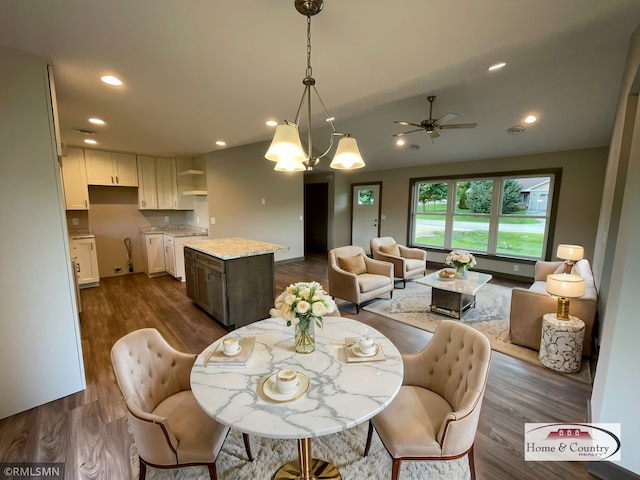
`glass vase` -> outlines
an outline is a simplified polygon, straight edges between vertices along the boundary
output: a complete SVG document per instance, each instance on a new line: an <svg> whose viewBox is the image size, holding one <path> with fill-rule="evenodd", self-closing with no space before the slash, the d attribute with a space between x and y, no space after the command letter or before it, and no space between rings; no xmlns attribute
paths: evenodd
<svg viewBox="0 0 640 480"><path fill-rule="evenodd" d="M466 279L467 277L468 268L467 265L457 265L455 268L455 278L458 279Z"/></svg>
<svg viewBox="0 0 640 480"><path fill-rule="evenodd" d="M300 318L300 321L295 326L295 350L299 353L312 353L315 349L315 339L314 320L309 318Z"/></svg>

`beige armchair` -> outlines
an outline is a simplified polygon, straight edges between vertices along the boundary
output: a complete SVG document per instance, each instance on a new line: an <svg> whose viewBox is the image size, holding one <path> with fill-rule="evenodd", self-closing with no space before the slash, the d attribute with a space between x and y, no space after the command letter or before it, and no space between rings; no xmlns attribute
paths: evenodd
<svg viewBox="0 0 640 480"><path fill-rule="evenodd" d="M328 271L329 294L334 297L349 301L356 305L356 312L359 313L360 305L364 302L387 293L392 297L394 286L394 279L393 264L368 258L362 248L357 246L346 246L333 249L328 253L329 260Z"/></svg>
<svg viewBox="0 0 640 480"><path fill-rule="evenodd" d="M396 244L395 240L391 237L378 237L370 240L370 248L374 259L393 263L394 267L394 274L397 278L401 278L405 287L408 279L415 277L421 277L425 275L426 269L427 256L426 251L418 248L412 248Z"/></svg>
<svg viewBox="0 0 640 480"><path fill-rule="evenodd" d="M140 480L145 480L147 464L159 468L172 468L195 465L208 466L210 479L217 480L215 461L230 428L215 421L200 408L190 389L190 372L196 356L174 350L154 328L144 328L130 333L118 340L111 349L111 359L116 378L125 400L129 421L140 458ZM248 436L243 434L248 460L252 460Z"/></svg>
<svg viewBox="0 0 640 480"><path fill-rule="evenodd" d="M401 460L452 460L468 454L471 479L475 479L473 455L473 446L490 365L491 351L489 340L482 333L458 321L442 320L437 327L431 340L423 350L413 355L403 355L404 368L404 380L399 392L389 405L371 420L364 455L368 455L374 426L392 459L392 480L398 479Z"/></svg>

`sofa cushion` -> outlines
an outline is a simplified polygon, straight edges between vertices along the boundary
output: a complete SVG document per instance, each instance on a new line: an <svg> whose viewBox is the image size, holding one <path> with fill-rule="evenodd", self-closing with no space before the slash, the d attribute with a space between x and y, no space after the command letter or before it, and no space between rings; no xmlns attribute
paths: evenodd
<svg viewBox="0 0 640 480"><path fill-rule="evenodd" d="M363 293L369 292L377 289L385 287L391 284L391 280L389 277L382 275L364 273L358 276L358 281L360 292Z"/></svg>
<svg viewBox="0 0 640 480"><path fill-rule="evenodd" d="M360 254L352 257L339 257L337 258L340 268L348 272L353 273L359 275L367 272L367 267L363 255Z"/></svg>
<svg viewBox="0 0 640 480"><path fill-rule="evenodd" d="M566 268L564 263L560 264L553 273L554 274L560 274L564 273Z"/></svg>
<svg viewBox="0 0 640 480"><path fill-rule="evenodd" d="M393 245L386 246L382 245L380 247L380 251L386 254L392 255L395 256L400 256L400 250L398 245L397 244L393 244Z"/></svg>

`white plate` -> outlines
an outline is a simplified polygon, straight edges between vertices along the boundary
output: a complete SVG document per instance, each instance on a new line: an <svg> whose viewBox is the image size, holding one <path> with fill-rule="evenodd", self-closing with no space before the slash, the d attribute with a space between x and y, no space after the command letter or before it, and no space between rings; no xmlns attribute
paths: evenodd
<svg viewBox="0 0 640 480"><path fill-rule="evenodd" d="M378 352L379 348L377 344L376 343L373 350L371 353L367 353L361 352L358 344L355 344L350 347L353 354L359 357L368 357L375 356Z"/></svg>
<svg viewBox="0 0 640 480"><path fill-rule="evenodd" d="M240 345L238 349L236 352L232 353L227 353L227 352L223 350L225 349L221 347L221 350L224 355L229 356L233 356L237 355L241 352L242 348Z"/></svg>
<svg viewBox="0 0 640 480"><path fill-rule="evenodd" d="M295 400L303 396L309 388L309 379L302 373L298 371L299 384L291 393L283 393L278 390L276 386L276 378L277 372L269 376L262 384L262 392L270 399L277 402L286 402Z"/></svg>

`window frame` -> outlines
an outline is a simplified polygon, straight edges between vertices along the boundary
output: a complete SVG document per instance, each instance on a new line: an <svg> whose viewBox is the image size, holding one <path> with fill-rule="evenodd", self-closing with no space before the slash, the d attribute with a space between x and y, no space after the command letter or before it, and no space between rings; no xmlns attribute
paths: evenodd
<svg viewBox="0 0 640 480"><path fill-rule="evenodd" d="M525 262L529 261L533 263L539 260L547 260L551 258L561 183L562 168L549 168L544 169L498 172L491 172L474 174L410 178L409 185L409 202L408 215L407 242L410 246L438 252L447 252L453 249L452 244L453 221L456 215L457 182L466 181L492 180L493 184L491 213L485 214L489 219L488 246L486 251L472 251L477 255L488 258L509 261ZM550 177L550 183L548 195L548 205L545 214L536 217L546 219L541 256L537 257L510 254L498 251L497 246L500 222L504 218L514 218L520 215L502 214L502 199L505 181L509 179L516 179L524 177ZM415 244L415 221L419 212L417 208L417 186L421 183L448 183L447 208L445 222L444 247Z"/></svg>

